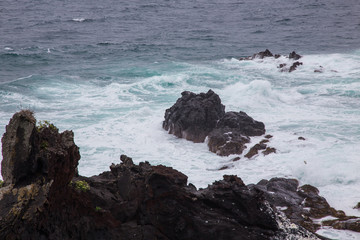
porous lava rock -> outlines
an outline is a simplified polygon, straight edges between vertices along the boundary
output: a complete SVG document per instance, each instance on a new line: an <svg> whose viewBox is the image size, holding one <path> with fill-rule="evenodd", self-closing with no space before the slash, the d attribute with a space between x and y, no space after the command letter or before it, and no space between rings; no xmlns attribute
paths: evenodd
<svg viewBox="0 0 360 240"><path fill-rule="evenodd" d="M208 144L209 150L221 156L227 156L231 154L241 154L246 147L245 144L250 142L250 136L259 136L265 134L265 126L262 122L256 121L244 112L240 111L241 112L228 112L217 122L216 127L213 131L211 131L208 137Z"/></svg>
<svg viewBox="0 0 360 240"><path fill-rule="evenodd" d="M18 141L3 151L3 167L10 169L6 174L6 186L0 188L0 239L132 239L136 240L161 239L204 239L208 240L249 239L279 240L292 239L317 239L316 235L293 223L269 204L262 190L247 187L238 176L225 175L222 180L216 182L204 189L197 190L193 185L187 183L187 176L177 170L161 165L153 166L146 162L135 165L130 157L122 155L120 164L111 164L110 170L93 177L74 176L80 155L73 139L73 134L68 131L61 133L51 125L40 128L36 127L31 114L27 117L20 113L13 116L2 140L6 147L10 132L17 133L25 126L31 125L28 129L33 129L31 137ZM30 149L30 153L25 156L22 161L12 161L16 165L11 168L6 164L11 163L12 154L6 154L17 149ZM34 171L10 171L27 167L29 162L38 164ZM20 173L22 177L12 176L13 173Z"/></svg>
<svg viewBox="0 0 360 240"><path fill-rule="evenodd" d="M194 142L203 142L208 134L215 128L217 122L225 113L225 106L221 104L221 101L219 96L211 90L206 93L197 94L187 91L181 93L182 97L178 99L176 103L170 108L165 111L165 119L163 122L163 128L172 134L180 138L184 138Z"/></svg>
<svg viewBox="0 0 360 240"><path fill-rule="evenodd" d="M225 106L221 104L221 100L219 96L211 90L206 93L197 94L187 91L182 93L182 95L172 107L166 110L165 115L165 119L163 122L163 128L175 136L196 142L203 142L208 136L208 146L210 151L222 156L227 156L231 154L241 154L246 147L245 144L250 142L250 137L263 135L265 132L265 127L263 123L255 120L242 111L238 112L229 111L225 113Z"/></svg>
<svg viewBox="0 0 360 240"><path fill-rule="evenodd" d="M299 183L297 179L275 178L268 180L261 180L257 185L249 185L250 189L257 189L263 192L265 198L273 205L282 210L289 219L293 222L300 225L313 232L317 231L322 226L330 226L337 229L345 229L360 232L360 218L352 216L346 216L344 212L333 208L329 205L325 198L319 195L319 190L315 187L307 184L299 187ZM331 220L321 220L326 217L331 217Z"/></svg>

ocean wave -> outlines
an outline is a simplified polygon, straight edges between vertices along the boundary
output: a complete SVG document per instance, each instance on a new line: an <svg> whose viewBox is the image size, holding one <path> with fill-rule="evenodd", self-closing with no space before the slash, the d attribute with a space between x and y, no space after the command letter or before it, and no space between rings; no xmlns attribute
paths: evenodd
<svg viewBox="0 0 360 240"><path fill-rule="evenodd" d="M72 21L77 22L83 22L87 19L83 18L73 18Z"/></svg>

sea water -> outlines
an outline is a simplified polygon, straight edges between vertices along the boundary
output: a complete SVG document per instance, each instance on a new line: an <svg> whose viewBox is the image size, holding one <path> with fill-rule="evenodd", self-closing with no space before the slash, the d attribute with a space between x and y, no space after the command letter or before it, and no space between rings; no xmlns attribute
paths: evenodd
<svg viewBox="0 0 360 240"><path fill-rule="evenodd" d="M76 144L80 147L81 157L79 164L79 174L90 176L109 170L109 165L120 162L119 155L126 154L136 162L147 161L154 165L163 164L183 172L196 187L203 188L227 174L237 174L247 184L274 177L296 178L303 184L313 184L334 208L343 210L349 215L360 215L360 211L352 208L360 201L360 37L360 5L357 0L341 1L310 0L304 1L217 1L116 1L112 0L98 1L17 1L3 0L0 5L0 134L5 133L5 127L12 115L21 109L31 109L38 120L47 120L53 123L62 131L69 129L74 131ZM276 148L276 154L259 155L247 160L242 154L240 161L232 162L235 155L221 157L209 152L206 143L193 143L169 134L161 128L165 110L173 105L180 96L182 91L206 92L210 89L218 93L227 111L243 111L266 126L266 133L272 135L269 146ZM304 63L294 72L281 72L278 66L284 62L289 65L293 62L285 57L239 61L239 57L248 56L268 48L274 53L287 54L294 50L304 56L299 60ZM359 234L324 228L318 232L333 239L360 239ZM255 137L248 146L258 143L263 137ZM229 167L220 171L223 166Z"/></svg>

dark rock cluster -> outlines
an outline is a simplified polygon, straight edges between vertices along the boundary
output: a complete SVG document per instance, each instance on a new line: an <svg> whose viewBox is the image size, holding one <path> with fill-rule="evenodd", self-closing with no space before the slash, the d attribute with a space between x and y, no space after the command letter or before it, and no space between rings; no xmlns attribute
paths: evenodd
<svg viewBox="0 0 360 240"><path fill-rule="evenodd" d="M206 137L208 137L208 144L209 150L221 156L227 156L231 154L241 154L246 147L245 144L250 142L250 136L262 136L265 132L265 127L262 122L256 121L244 112L225 112L225 106L222 104L219 96L211 90L206 93L195 94L187 91L182 93L182 95L172 107L166 110L165 115L165 119L163 122L163 128L175 136L196 142L204 142Z"/></svg>
<svg viewBox="0 0 360 240"><path fill-rule="evenodd" d="M205 189L198 190L192 185L187 183L187 176L177 170L160 165L152 166L147 162L135 165L131 159L123 154L120 158L123 163L110 165L110 170L97 176L89 177L76 176L76 168L80 156L77 147L74 143L72 132L59 133L57 129L49 125L40 128L36 126L31 112L23 111L13 116L2 139L3 149L3 178L6 186L0 188L0 239L132 239L136 240L167 239L265 239L317 239L316 235L293 223L280 212L270 205L262 191L246 186L238 176L224 176L223 180L217 181Z"/></svg>
<svg viewBox="0 0 360 240"><path fill-rule="evenodd" d="M302 56L293 51L287 56L286 57L290 59L293 59L294 61L290 67L289 66L288 68L286 63L279 64L278 68L279 68L281 72L292 72L296 70L298 66L303 65L303 63L298 61ZM271 50L265 49L267 50L251 55L253 56L239 58L240 61L246 60L263 59L265 58L272 57L276 59L280 57L282 55L278 54L274 54L269 51Z"/></svg>
<svg viewBox="0 0 360 240"><path fill-rule="evenodd" d="M294 239L327 239L313 233L321 226L315 221L329 215L333 220L324 221L320 224L339 229L346 229L360 232L360 218L347 216L342 212L331 208L315 187L308 185L300 186L296 179L275 178L261 181L257 184L245 185L239 177L232 175L224 175L222 180L215 182L204 189L197 190L193 185L187 183L187 176L176 170L162 165L154 166L147 162L136 165L131 158L124 155L120 156L121 164L111 164L110 170L93 177L77 176L76 169L80 156L71 131L59 133L57 128L52 125L36 127L36 121L30 111L21 111L13 116L2 139L2 174L5 185L0 187L0 239L131 239L138 240L165 239L204 239L208 240L247 239L281 240Z"/></svg>

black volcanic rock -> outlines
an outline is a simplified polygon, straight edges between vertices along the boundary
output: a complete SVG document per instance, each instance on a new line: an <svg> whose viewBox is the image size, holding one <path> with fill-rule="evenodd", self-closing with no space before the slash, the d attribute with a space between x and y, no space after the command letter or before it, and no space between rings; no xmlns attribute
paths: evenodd
<svg viewBox="0 0 360 240"><path fill-rule="evenodd" d="M178 99L176 103L170 108L165 111L165 119L163 122L163 128L175 136L196 142L203 142L205 138L215 127L217 122L225 113L225 106L221 104L221 101L218 95L211 90L206 93L197 94L186 91L182 93L182 97Z"/></svg>
<svg viewBox="0 0 360 240"><path fill-rule="evenodd" d="M241 154L246 147L245 144L250 141L250 136L259 136L265 134L265 127L263 123L256 121L244 112L225 112L225 106L222 105L219 96L211 90L206 93L197 94L187 91L182 93L182 95L172 107L166 110L165 115L165 119L163 123L163 128L178 137L197 142L203 142L207 136L209 150L221 156L227 156L231 154Z"/></svg>
<svg viewBox="0 0 360 240"><path fill-rule="evenodd" d="M296 70L298 66L303 65L303 64L304 63L300 62L296 61L298 62L294 62L291 67L290 66L289 72L295 71Z"/></svg>
<svg viewBox="0 0 360 240"><path fill-rule="evenodd" d="M302 56L298 54L294 51L289 54L289 59L292 59L297 60L301 58Z"/></svg>
<svg viewBox="0 0 360 240"><path fill-rule="evenodd" d="M360 232L360 218L345 215L343 211L336 210L329 205L325 198L321 197L318 189L310 185L304 185L299 188L299 182L295 179L277 178L273 178L269 180L263 180L255 185L249 185L250 189L257 189L263 192L265 198L273 205L281 209L290 220L295 223L300 225L313 232L317 231L321 225L326 226L330 226L337 229L345 229ZM330 216L335 220L322 221L320 226L320 221L315 220Z"/></svg>
<svg viewBox="0 0 360 240"><path fill-rule="evenodd" d="M32 117L24 117L24 113L14 115L2 140L4 146L11 146L6 149L2 165L9 170L6 174L6 186L0 188L0 239L131 239L139 240L158 239L204 239L208 240L249 239L279 240L292 239L318 239L315 235L301 227L291 223L283 214L272 207L267 201L263 190L247 187L238 176L224 176L223 180L217 181L207 188L198 190L192 185L187 183L187 176L174 169L160 165L153 166L146 162L135 165L130 157L122 155L120 164L110 166L110 171L91 177L74 176L80 155L73 141L73 133L68 131L61 133L50 125L40 129L36 127ZM28 129L36 129L31 137L17 141L13 144L8 144L8 136L12 133L22 132L23 126L31 125ZM6 166L11 163L12 155L7 153L16 151L16 149L30 149L30 154L24 155L21 161L14 161L15 166ZM20 169L28 166L27 162L38 162L36 170L26 171L10 171L13 169ZM20 173L22 177L18 179L13 173ZM20 134L17 136L29 136Z"/></svg>
<svg viewBox="0 0 360 240"><path fill-rule="evenodd" d="M255 120L249 116L244 112L240 111L241 112L234 112L230 111L232 112L226 112L226 114L220 119L219 120L216 126L216 129L228 128L236 130L238 133L247 136L260 136L264 134L265 134L265 127L264 123Z"/></svg>
<svg viewBox="0 0 360 240"><path fill-rule="evenodd" d="M268 57L274 57L274 55L267 49L264 51L262 51L258 53L252 55L252 56L240 58L239 60L245 60L262 59ZM280 55L276 54L275 57L276 58L280 57Z"/></svg>
<svg viewBox="0 0 360 240"><path fill-rule="evenodd" d="M235 130L237 129L227 128L222 128L218 129L213 129L208 136L208 141L207 143L210 151L215 153L218 155L223 156L227 156L231 154L241 154L246 147L245 144L250 142L250 138L247 136L245 136L240 133Z"/></svg>
<svg viewBox="0 0 360 240"><path fill-rule="evenodd" d="M208 142L209 150L221 156L227 156L231 154L241 154L246 147L245 144L250 142L249 136L259 136L265 134L265 127L263 123L256 121L245 113L246 112L227 112L218 122L215 129L211 131L208 137Z"/></svg>
<svg viewBox="0 0 360 240"><path fill-rule="evenodd" d="M288 69L286 66L288 65L285 63L279 64L278 68L279 68L281 72L292 72L296 70L298 66L303 65L303 63L298 61L297 60L301 58L302 56L293 51L288 56L284 56L288 58L296 61ZM282 55L278 54L273 55L267 48L266 50L255 54L253 54L253 56L239 58L240 61L247 60L262 59L268 57L274 57L272 58L277 59ZM315 70L315 72L320 72L317 70Z"/></svg>

